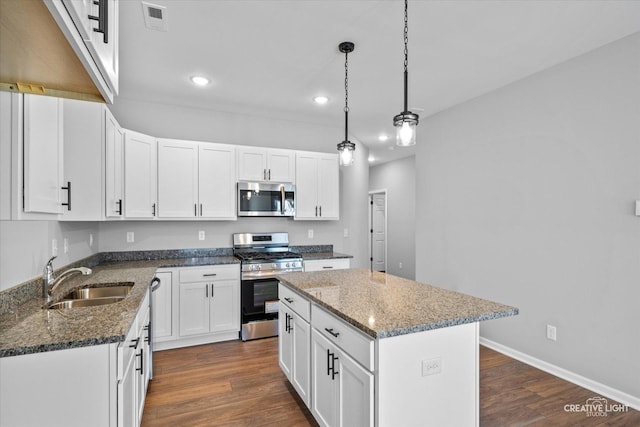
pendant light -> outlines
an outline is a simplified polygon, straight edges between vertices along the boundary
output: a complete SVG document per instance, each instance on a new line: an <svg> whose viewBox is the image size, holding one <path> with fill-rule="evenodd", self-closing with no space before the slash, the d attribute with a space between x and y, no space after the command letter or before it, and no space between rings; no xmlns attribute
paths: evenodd
<svg viewBox="0 0 640 427"><path fill-rule="evenodd" d="M337 148L340 154L340 165L345 166L349 166L353 163L354 157L355 144L348 140L348 115L349 111L348 102L348 54L354 50L354 43L346 41L339 44L339 51L345 54L345 105L344 109L345 117L345 130L344 139L341 143L337 144Z"/></svg>
<svg viewBox="0 0 640 427"><path fill-rule="evenodd" d="M418 114L415 114L408 110L408 0L405 0L404 21L404 110L399 114L394 117L393 122L396 129L396 144L399 146L411 146L416 144L416 128L418 124L419 118Z"/></svg>

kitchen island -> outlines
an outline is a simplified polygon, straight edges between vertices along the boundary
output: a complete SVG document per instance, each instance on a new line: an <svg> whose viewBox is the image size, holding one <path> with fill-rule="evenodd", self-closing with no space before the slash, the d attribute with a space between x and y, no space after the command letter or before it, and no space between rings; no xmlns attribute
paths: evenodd
<svg viewBox="0 0 640 427"><path fill-rule="evenodd" d="M477 426L479 422L479 322L518 314L517 308L382 273L359 269L284 274L280 276L280 366L320 424L328 426Z"/></svg>

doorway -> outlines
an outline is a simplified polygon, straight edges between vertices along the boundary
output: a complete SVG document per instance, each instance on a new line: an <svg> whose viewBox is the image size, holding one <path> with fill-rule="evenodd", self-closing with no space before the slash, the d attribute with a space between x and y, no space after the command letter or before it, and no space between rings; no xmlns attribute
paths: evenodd
<svg viewBox="0 0 640 427"><path fill-rule="evenodd" d="M369 191L369 202L370 206L369 225L370 232L369 236L370 260L370 270L375 271L386 272L387 258L387 190Z"/></svg>

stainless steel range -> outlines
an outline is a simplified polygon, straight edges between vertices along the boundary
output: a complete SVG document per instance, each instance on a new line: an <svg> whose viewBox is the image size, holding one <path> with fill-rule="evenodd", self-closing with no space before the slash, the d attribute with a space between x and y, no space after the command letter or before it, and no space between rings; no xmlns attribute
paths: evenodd
<svg viewBox="0 0 640 427"><path fill-rule="evenodd" d="M288 233L238 233L233 235L234 255L241 260L241 337L243 341L274 336L278 336L278 283L275 276L284 272L295 271L303 271L303 262L301 254L289 251Z"/></svg>

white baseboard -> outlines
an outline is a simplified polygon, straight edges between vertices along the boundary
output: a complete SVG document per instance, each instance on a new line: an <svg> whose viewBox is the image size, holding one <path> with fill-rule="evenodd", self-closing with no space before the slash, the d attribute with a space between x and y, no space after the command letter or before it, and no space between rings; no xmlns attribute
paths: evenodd
<svg viewBox="0 0 640 427"><path fill-rule="evenodd" d="M592 391L597 394L609 398L636 410L640 410L640 398L618 390L606 385L582 376L526 354L480 336L480 344L527 364L553 375ZM581 403L579 402L568 402L571 403Z"/></svg>

